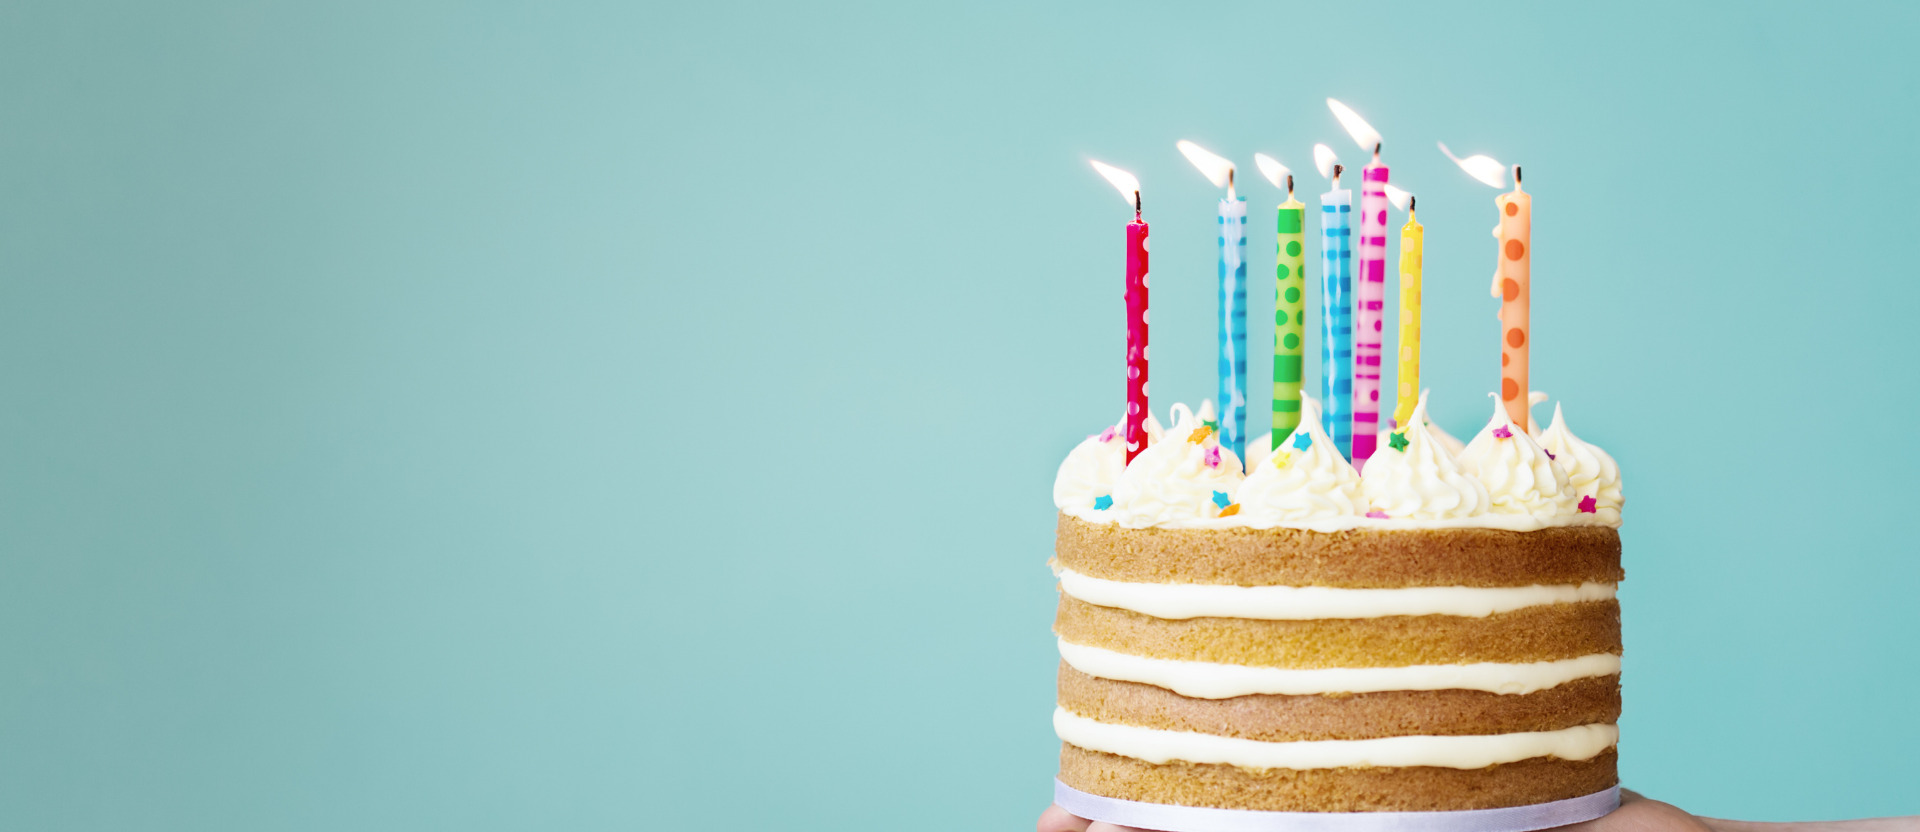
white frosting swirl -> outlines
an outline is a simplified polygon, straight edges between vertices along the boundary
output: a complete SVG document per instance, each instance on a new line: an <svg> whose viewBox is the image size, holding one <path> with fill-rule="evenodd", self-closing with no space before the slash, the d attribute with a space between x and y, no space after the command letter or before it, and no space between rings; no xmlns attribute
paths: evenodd
<svg viewBox="0 0 1920 832"><path fill-rule="evenodd" d="M1567 427L1560 406L1556 403L1552 424L1542 433L1540 445L1555 456L1557 464L1566 472L1569 485L1583 506L1589 497L1595 502L1579 510L1595 515L1602 522L1611 526L1619 527L1624 502L1618 465L1605 451L1576 437Z"/></svg>
<svg viewBox="0 0 1920 832"><path fill-rule="evenodd" d="M1496 400L1492 420L1470 443L1459 459L1461 469L1477 478L1485 487L1490 498L1489 513L1528 515L1543 520L1577 514L1576 501L1565 472L1526 431L1513 423L1504 405Z"/></svg>
<svg viewBox="0 0 1920 832"><path fill-rule="evenodd" d="M1174 426L1164 439L1136 455L1115 483L1110 515L1126 528L1142 528L1170 522L1218 517L1221 509L1214 495L1218 492L1231 502L1243 478L1240 460L1231 450L1218 445L1216 430L1207 427L1181 404L1173 407Z"/></svg>
<svg viewBox="0 0 1920 832"><path fill-rule="evenodd" d="M1431 519L1464 518L1486 513L1490 501L1487 488L1474 478L1463 474L1453 458L1433 435L1426 419L1427 394L1423 392L1407 427L1398 432L1405 440L1403 448L1394 448L1394 442L1383 443L1368 462L1360 487L1373 511L1384 513L1391 518Z"/></svg>
<svg viewBox="0 0 1920 832"><path fill-rule="evenodd" d="M1261 465L1252 470L1241 486L1238 497L1246 522L1255 526L1363 515L1365 502L1360 493L1360 477L1324 432L1315 401L1302 395L1300 424Z"/></svg>
<svg viewBox="0 0 1920 832"><path fill-rule="evenodd" d="M1054 502L1061 511L1078 510L1093 511L1098 498L1110 496L1125 466L1125 418L1121 422L1098 434L1090 436L1072 450L1059 468L1053 490ZM1164 432L1157 420L1149 412L1144 423L1148 447L1159 441Z"/></svg>
<svg viewBox="0 0 1920 832"><path fill-rule="evenodd" d="M1273 448L1273 435L1269 433L1249 441L1245 450L1244 460L1248 473L1252 471L1271 457Z"/></svg>

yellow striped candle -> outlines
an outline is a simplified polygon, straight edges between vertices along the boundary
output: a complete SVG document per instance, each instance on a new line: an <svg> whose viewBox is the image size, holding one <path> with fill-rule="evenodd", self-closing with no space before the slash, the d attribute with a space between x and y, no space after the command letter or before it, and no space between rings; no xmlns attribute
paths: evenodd
<svg viewBox="0 0 1920 832"><path fill-rule="evenodd" d="M1398 389L1394 418L1396 428L1406 428L1417 405L1420 386L1421 334L1422 316L1422 267L1424 232L1410 201L1408 219L1401 231L1399 268L1400 278L1400 301Z"/></svg>

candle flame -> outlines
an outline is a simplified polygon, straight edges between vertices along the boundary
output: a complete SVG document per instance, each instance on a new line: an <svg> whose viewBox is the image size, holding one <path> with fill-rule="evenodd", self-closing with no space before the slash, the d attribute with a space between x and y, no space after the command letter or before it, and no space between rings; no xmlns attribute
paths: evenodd
<svg viewBox="0 0 1920 832"><path fill-rule="evenodd" d="M1105 178L1118 189L1129 206L1134 206L1137 195L1140 189L1140 184L1137 178L1128 172L1096 160L1090 160L1093 167Z"/></svg>
<svg viewBox="0 0 1920 832"><path fill-rule="evenodd" d="M1211 152L1188 140L1177 141L1177 147L1186 158L1216 187L1226 187L1234 167L1231 161Z"/></svg>
<svg viewBox="0 0 1920 832"><path fill-rule="evenodd" d="M1315 164L1317 169L1324 178L1332 179L1334 175L1334 166L1338 161L1338 157L1332 149L1324 144L1315 144L1313 150Z"/></svg>
<svg viewBox="0 0 1920 832"><path fill-rule="evenodd" d="M1287 167L1272 157L1262 153L1255 153L1254 158L1257 167L1263 175L1267 179L1277 188L1286 189L1286 176L1290 172Z"/></svg>
<svg viewBox="0 0 1920 832"><path fill-rule="evenodd" d="M1463 158L1458 157L1443 143L1439 143L1439 149L1471 177L1491 187L1504 189L1506 169L1500 162L1488 156L1479 154Z"/></svg>
<svg viewBox="0 0 1920 832"><path fill-rule="evenodd" d="M1342 102L1328 97L1327 103L1337 120L1364 152L1373 151L1381 142L1381 135L1356 112Z"/></svg>
<svg viewBox="0 0 1920 832"><path fill-rule="evenodd" d="M1414 195L1410 192L1390 184L1384 184L1385 193L1391 204L1398 209L1404 211L1409 210L1410 202Z"/></svg>

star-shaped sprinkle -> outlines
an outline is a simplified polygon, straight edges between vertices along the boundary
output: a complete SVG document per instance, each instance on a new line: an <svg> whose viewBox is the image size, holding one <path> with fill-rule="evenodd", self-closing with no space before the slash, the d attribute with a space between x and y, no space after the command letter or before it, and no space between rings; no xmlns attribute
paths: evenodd
<svg viewBox="0 0 1920 832"><path fill-rule="evenodd" d="M1389 519L1389 515L1383 511L1376 509L1374 509L1367 512L1365 516L1374 519Z"/></svg>
<svg viewBox="0 0 1920 832"><path fill-rule="evenodd" d="M1114 502L1110 495L1103 495L1095 498L1093 505L1096 510L1105 510L1110 508Z"/></svg>
<svg viewBox="0 0 1920 832"><path fill-rule="evenodd" d="M1592 496L1583 497L1578 506L1578 512L1592 514L1597 513L1597 500Z"/></svg>
<svg viewBox="0 0 1920 832"><path fill-rule="evenodd" d="M1283 450L1272 456L1272 461L1275 467L1279 469L1286 469L1291 463L1293 459L1293 451Z"/></svg>
<svg viewBox="0 0 1920 832"><path fill-rule="evenodd" d="M1395 431L1390 433L1388 443L1391 449L1398 451L1404 451L1409 443L1405 433L1401 431Z"/></svg>
<svg viewBox="0 0 1920 832"><path fill-rule="evenodd" d="M1116 429L1110 426L1103 432L1099 435L1098 442L1105 443L1112 441L1116 437L1117 433Z"/></svg>
<svg viewBox="0 0 1920 832"><path fill-rule="evenodd" d="M1313 442L1311 435L1304 431L1296 434L1293 443L1295 449L1301 451L1307 450L1312 446Z"/></svg>
<svg viewBox="0 0 1920 832"><path fill-rule="evenodd" d="M1203 425L1208 428L1217 430L1219 426L1219 420L1204 420Z"/></svg>
<svg viewBox="0 0 1920 832"><path fill-rule="evenodd" d="M1189 434L1188 440L1190 443L1199 444L1203 442L1212 434L1214 428L1210 423L1200 428L1196 429Z"/></svg>
<svg viewBox="0 0 1920 832"><path fill-rule="evenodd" d="M1218 468L1221 463L1221 452L1220 447L1216 446L1209 449L1205 456L1205 462L1209 467Z"/></svg>
<svg viewBox="0 0 1920 832"><path fill-rule="evenodd" d="M1493 436L1500 439L1506 439L1511 438L1512 434L1507 426L1503 425L1495 428L1492 432Z"/></svg>
<svg viewBox="0 0 1920 832"><path fill-rule="evenodd" d="M1228 494L1220 491L1214 491L1212 494L1212 500L1219 508L1224 508L1232 502Z"/></svg>
<svg viewBox="0 0 1920 832"><path fill-rule="evenodd" d="M1222 508L1219 514L1220 517L1226 517L1236 515L1240 512L1240 505L1237 503L1232 503Z"/></svg>

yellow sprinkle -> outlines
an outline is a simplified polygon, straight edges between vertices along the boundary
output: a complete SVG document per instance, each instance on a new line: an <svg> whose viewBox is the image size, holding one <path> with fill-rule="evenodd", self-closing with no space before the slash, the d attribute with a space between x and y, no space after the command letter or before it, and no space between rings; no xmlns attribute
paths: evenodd
<svg viewBox="0 0 1920 832"><path fill-rule="evenodd" d="M1274 454L1272 458L1274 466L1279 469L1286 469L1291 463L1293 456L1293 451L1283 451Z"/></svg>
<svg viewBox="0 0 1920 832"><path fill-rule="evenodd" d="M1241 504L1233 503L1221 509L1219 516L1225 517L1239 514Z"/></svg>

